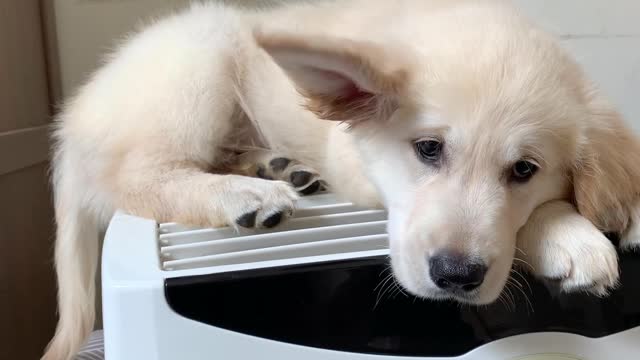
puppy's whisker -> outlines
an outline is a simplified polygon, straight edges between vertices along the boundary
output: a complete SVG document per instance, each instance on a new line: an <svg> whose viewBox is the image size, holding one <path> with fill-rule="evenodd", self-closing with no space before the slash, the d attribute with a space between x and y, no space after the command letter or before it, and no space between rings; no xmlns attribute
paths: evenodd
<svg viewBox="0 0 640 360"><path fill-rule="evenodd" d="M394 275L393 279L396 286L400 294L401 293L403 296L408 297L409 297L407 293L404 290L402 286L397 280Z"/></svg>
<svg viewBox="0 0 640 360"><path fill-rule="evenodd" d="M523 264L523 265L527 265L532 272L535 272L535 269L531 264L524 260L520 258L516 257L514 257L514 261L516 261Z"/></svg>
<svg viewBox="0 0 640 360"><path fill-rule="evenodd" d="M394 299L400 294L401 294L406 297L408 297L406 293L405 293L400 285L394 280L393 284L394 288L393 295L392 299Z"/></svg>
<svg viewBox="0 0 640 360"><path fill-rule="evenodd" d="M382 287L392 278L393 274L392 275L391 273L386 276L385 277L374 289L374 291L375 291Z"/></svg>
<svg viewBox="0 0 640 360"><path fill-rule="evenodd" d="M527 286L529 293L533 294L533 292L529 282L528 281L526 277L515 269L512 269L511 272L514 273L520 277Z"/></svg>
<svg viewBox="0 0 640 360"><path fill-rule="evenodd" d="M506 302L508 306L507 305L506 310L511 311L511 302L509 297L508 288L509 285L507 281L501 293L501 295L503 295Z"/></svg>
<svg viewBox="0 0 640 360"><path fill-rule="evenodd" d="M504 299L504 292L501 292L499 296L498 297L498 301L500 301L500 302L504 307L506 309L508 308L506 303Z"/></svg>
<svg viewBox="0 0 640 360"><path fill-rule="evenodd" d="M385 287L385 289L382 293L380 297L380 301L384 300L386 295L387 300L388 299L390 299L394 289L393 282L389 282Z"/></svg>
<svg viewBox="0 0 640 360"><path fill-rule="evenodd" d="M392 270L391 266L389 263L379 274L378 276L380 277L381 276L386 272Z"/></svg>
<svg viewBox="0 0 640 360"><path fill-rule="evenodd" d="M377 307L380 302L384 297L391 287L393 283L389 281L393 279L393 273L392 273L385 277L385 278L374 290L374 291L379 288L380 290L377 297L376 296L376 301L374 305L374 309L377 308Z"/></svg>
<svg viewBox="0 0 640 360"><path fill-rule="evenodd" d="M516 284L519 288L523 288L523 286L519 281L512 277L508 280Z"/></svg>
<svg viewBox="0 0 640 360"><path fill-rule="evenodd" d="M535 310L532 303L529 298L527 294L526 294L522 288L518 288L519 291L521 292L525 299L528 305L528 308L526 309L531 308L532 313L533 312L535 312Z"/></svg>
<svg viewBox="0 0 640 360"><path fill-rule="evenodd" d="M511 285L508 278L507 283L505 286L506 294L508 294L508 298L512 306L510 311L515 311L516 307L515 299L513 294L511 290L509 285Z"/></svg>

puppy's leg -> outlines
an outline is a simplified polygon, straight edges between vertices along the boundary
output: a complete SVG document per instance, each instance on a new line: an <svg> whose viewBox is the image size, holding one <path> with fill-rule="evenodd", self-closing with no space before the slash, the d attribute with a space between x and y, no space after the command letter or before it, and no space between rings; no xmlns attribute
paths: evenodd
<svg viewBox="0 0 640 360"><path fill-rule="evenodd" d="M547 279L557 281L564 292L585 291L601 296L606 294L608 290L616 286L619 277L617 253L612 243L588 220L580 215L572 205L564 201L553 201L542 205L534 211L526 225L518 233L518 252L515 257L522 257L532 268L534 275Z"/></svg>
<svg viewBox="0 0 640 360"><path fill-rule="evenodd" d="M234 173L247 176L256 177L269 180L277 180L289 182L301 195L311 195L323 190L326 185L316 170L300 162L285 155L276 153L269 150L258 150L245 153L239 156L236 163L233 167Z"/></svg>
<svg viewBox="0 0 640 360"><path fill-rule="evenodd" d="M118 207L137 215L151 217L159 221L174 221L186 224L212 226L269 227L275 226L292 213L295 201L298 196L292 187L286 182L268 180L237 175L221 175L208 173L197 166L176 163L167 165L131 171L123 170L118 176L115 193L118 197Z"/></svg>
<svg viewBox="0 0 640 360"><path fill-rule="evenodd" d="M634 209L631 214L630 224L627 230L621 238L620 245L621 250L640 250L640 201L636 203L636 204Z"/></svg>

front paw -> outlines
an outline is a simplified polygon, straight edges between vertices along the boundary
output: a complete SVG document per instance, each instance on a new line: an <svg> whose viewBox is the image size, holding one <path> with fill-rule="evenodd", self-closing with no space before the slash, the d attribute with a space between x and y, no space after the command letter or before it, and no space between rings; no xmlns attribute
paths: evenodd
<svg viewBox="0 0 640 360"><path fill-rule="evenodd" d="M617 254L611 242L600 232L589 234L584 234L580 237L576 233L576 238L568 241L564 244L550 244L543 254L532 263L536 275L558 285L563 292L587 292L599 296L604 296L617 286L619 277L618 262Z"/></svg>
<svg viewBox="0 0 640 360"><path fill-rule="evenodd" d="M620 248L625 251L640 251L640 203L635 205L635 206L632 212L628 228L621 238L620 241Z"/></svg>
<svg viewBox="0 0 640 360"><path fill-rule="evenodd" d="M518 235L518 246L525 255L524 259L531 267L533 274L558 285L562 292L588 292L602 297L617 286L619 278L618 259L615 247L590 221L580 215L570 204L562 202L553 202L536 210L529 222Z"/></svg>
<svg viewBox="0 0 640 360"><path fill-rule="evenodd" d="M218 199L223 202L229 226L245 228L273 228L293 214L295 201L298 199L298 195L289 183L278 181L272 181L261 179L238 176L231 176L227 187L230 191L218 195Z"/></svg>

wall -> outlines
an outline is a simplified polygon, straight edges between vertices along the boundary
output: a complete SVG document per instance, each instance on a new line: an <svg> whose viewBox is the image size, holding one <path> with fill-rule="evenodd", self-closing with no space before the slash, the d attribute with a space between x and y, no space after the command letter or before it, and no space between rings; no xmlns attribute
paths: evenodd
<svg viewBox="0 0 640 360"><path fill-rule="evenodd" d="M640 62L640 23L637 19L640 14L640 0L614 0L610 1L594 0L512 0L517 4L532 18L545 28L562 39L563 44L585 68L602 89L619 108L627 120L637 132L640 131Z"/></svg>

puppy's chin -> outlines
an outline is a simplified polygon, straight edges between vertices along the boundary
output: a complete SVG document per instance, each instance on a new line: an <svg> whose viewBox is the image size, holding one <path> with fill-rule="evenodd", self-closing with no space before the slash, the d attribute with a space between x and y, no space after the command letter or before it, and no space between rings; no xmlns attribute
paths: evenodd
<svg viewBox="0 0 640 360"><path fill-rule="evenodd" d="M475 305L486 305L495 302L504 289L504 284L494 289L485 288L483 285L479 290L468 293L453 293L448 291L444 291L436 287L427 287L413 286L413 284L405 284L402 280L398 280L405 290L415 296L426 299L437 300L444 300L455 301L461 303Z"/></svg>

